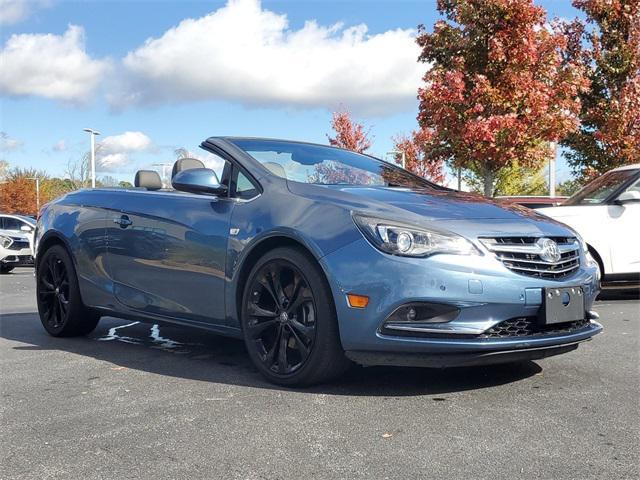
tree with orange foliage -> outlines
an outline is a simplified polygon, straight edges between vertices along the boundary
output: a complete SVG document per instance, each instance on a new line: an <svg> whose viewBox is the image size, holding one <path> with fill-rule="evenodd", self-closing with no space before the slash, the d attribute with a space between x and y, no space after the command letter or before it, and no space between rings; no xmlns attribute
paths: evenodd
<svg viewBox="0 0 640 480"><path fill-rule="evenodd" d="M583 62L592 86L582 94L581 128L563 140L563 145L569 148L564 154L576 174L584 181L599 175L610 169L626 164L640 162L640 0L574 0L572 5L584 11L590 29L578 20L564 25L570 40L569 58L574 61Z"/></svg>
<svg viewBox="0 0 640 480"><path fill-rule="evenodd" d="M371 141L369 138L369 129L365 130L365 128L362 124L352 121L350 113L346 111L333 112L331 127L336 133L335 138L327 135L330 145L354 151L360 153L366 152L371 146Z"/></svg>
<svg viewBox="0 0 640 480"><path fill-rule="evenodd" d="M533 0L438 0L438 9L447 19L436 22L431 34L421 25L417 41L422 50L419 60L432 66L423 78L425 83L418 93L420 103L418 121L422 129L429 133L424 155L432 161L445 160L453 169L462 168L482 179L484 195L492 197L498 172L517 163L524 168L536 168L553 154L550 144L563 138L578 127L580 106L578 95L587 89L589 84L580 61L566 60L567 37L561 32L548 29L545 10L533 4Z"/></svg>
<svg viewBox="0 0 640 480"><path fill-rule="evenodd" d="M37 210L36 183L34 179L37 175L45 179L44 173L33 170L27 170L15 169L9 171L0 187L0 211L7 213L13 213L35 215Z"/></svg>
<svg viewBox="0 0 640 480"><path fill-rule="evenodd" d="M405 168L410 171L435 183L441 184L445 182L444 162L440 159L432 161L427 157L428 145L431 140L428 131L424 130L413 131L410 137L404 136L399 136L394 138L394 149L399 152L403 152L405 159ZM396 158L396 162L401 158Z"/></svg>

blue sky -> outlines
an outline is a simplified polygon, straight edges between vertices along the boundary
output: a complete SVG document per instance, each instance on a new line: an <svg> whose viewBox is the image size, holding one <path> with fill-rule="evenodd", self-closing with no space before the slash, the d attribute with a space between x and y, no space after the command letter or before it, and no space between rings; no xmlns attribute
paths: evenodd
<svg viewBox="0 0 640 480"><path fill-rule="evenodd" d="M392 149L392 137L415 129L417 108L414 89L426 67L413 61L417 52L411 38L418 23L430 27L438 17L434 1L273 1L241 0L207 2L171 1L112 1L0 0L0 34L3 72L0 76L0 131L4 132L0 154L12 166L43 168L53 175L63 175L69 161L79 158L89 145L84 126L100 130L105 141L98 176L109 175L130 180L136 170L157 162L172 162L174 148L183 147L196 152L201 140L212 135L240 135L280 137L325 143L332 110L342 105L353 112L355 118L370 126L374 141L371 152L380 156ZM576 17L569 0L536 2L546 8L550 17ZM569 170L561 160L558 179L567 178Z"/></svg>

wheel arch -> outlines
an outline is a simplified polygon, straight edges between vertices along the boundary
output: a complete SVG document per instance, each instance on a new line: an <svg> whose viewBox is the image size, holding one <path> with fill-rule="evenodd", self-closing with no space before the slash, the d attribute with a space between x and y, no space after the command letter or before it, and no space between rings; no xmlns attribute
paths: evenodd
<svg viewBox="0 0 640 480"><path fill-rule="evenodd" d="M589 252L594 258L598 264L600 268L601 278L603 278L606 273L605 271L605 267L601 256L592 244L587 243L587 248Z"/></svg>
<svg viewBox="0 0 640 480"><path fill-rule="evenodd" d="M328 274L319 259L321 258L318 251L298 237L284 233L275 233L266 236L255 242L243 253L232 282L232 293L229 299L232 309L227 314L238 321L239 327L241 324L240 319L241 305L244 287L250 272L256 261L268 252L276 248L287 247L295 248L300 250L316 263L322 272L329 288L329 283Z"/></svg>
<svg viewBox="0 0 640 480"><path fill-rule="evenodd" d="M38 242L38 244L35 259L35 267L37 271L39 262L42 256L47 249L54 245L60 245L66 249L75 267L75 259L74 255L72 255L70 246L67 240L59 232L53 231L47 231L43 236Z"/></svg>

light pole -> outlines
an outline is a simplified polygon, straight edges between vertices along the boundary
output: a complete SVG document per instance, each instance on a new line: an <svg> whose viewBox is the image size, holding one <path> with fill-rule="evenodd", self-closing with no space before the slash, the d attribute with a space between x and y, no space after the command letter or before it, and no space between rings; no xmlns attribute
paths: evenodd
<svg viewBox="0 0 640 480"><path fill-rule="evenodd" d="M402 168L405 168L406 159L406 155L404 151L403 151L393 150L395 151L391 151L387 152L387 155L401 155L401 164Z"/></svg>
<svg viewBox="0 0 640 480"><path fill-rule="evenodd" d="M557 146L557 142L552 142L551 146L552 146L553 151L552 155L549 159L549 197L555 197L556 193L556 164Z"/></svg>
<svg viewBox="0 0 640 480"><path fill-rule="evenodd" d="M101 133L93 129L85 128L82 130L90 134L91 152L91 184L92 188L95 188L96 173L95 168L95 137Z"/></svg>
<svg viewBox="0 0 640 480"><path fill-rule="evenodd" d="M39 178L40 177L37 176L33 177L26 177L29 179L35 180L36 184L36 207L37 205L36 211L37 209L36 214L39 214L40 209L40 205L39 186Z"/></svg>

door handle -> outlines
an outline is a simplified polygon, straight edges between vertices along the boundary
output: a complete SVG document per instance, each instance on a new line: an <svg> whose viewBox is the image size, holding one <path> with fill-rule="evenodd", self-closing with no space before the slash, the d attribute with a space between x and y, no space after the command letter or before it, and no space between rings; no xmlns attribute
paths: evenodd
<svg viewBox="0 0 640 480"><path fill-rule="evenodd" d="M133 223L129 218L127 215L122 215L121 217L113 219L113 222L119 225L120 225L120 227L124 229L133 224Z"/></svg>

